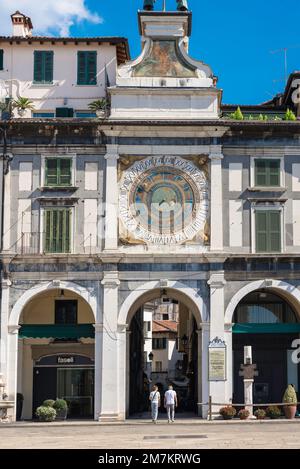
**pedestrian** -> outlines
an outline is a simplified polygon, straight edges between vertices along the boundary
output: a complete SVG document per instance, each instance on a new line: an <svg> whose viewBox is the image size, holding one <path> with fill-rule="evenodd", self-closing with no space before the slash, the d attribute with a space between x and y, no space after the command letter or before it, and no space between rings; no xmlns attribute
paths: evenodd
<svg viewBox="0 0 300 469"><path fill-rule="evenodd" d="M156 385L154 385L150 394L149 399L151 402L151 412L152 422L156 424L157 423L158 413L158 409L160 406L161 399L160 394L158 390L158 386Z"/></svg>
<svg viewBox="0 0 300 469"><path fill-rule="evenodd" d="M173 386L169 385L168 389L165 393L164 400L164 405L167 411L168 419L168 423L174 422L175 416L175 409L178 405L177 395L175 391L173 390Z"/></svg>

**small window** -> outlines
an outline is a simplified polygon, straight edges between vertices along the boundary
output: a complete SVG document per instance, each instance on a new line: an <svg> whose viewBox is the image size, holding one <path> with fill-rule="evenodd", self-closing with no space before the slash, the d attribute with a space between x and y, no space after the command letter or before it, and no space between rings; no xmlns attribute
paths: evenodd
<svg viewBox="0 0 300 469"><path fill-rule="evenodd" d="M0 49L0 70L4 70L4 53L3 49Z"/></svg>
<svg viewBox="0 0 300 469"><path fill-rule="evenodd" d="M64 107L62 108L56 108L56 117L59 118L73 118L74 114L74 112L73 108L68 108Z"/></svg>
<svg viewBox="0 0 300 469"><path fill-rule="evenodd" d="M78 64L77 85L97 85L97 51L78 51Z"/></svg>
<svg viewBox="0 0 300 469"><path fill-rule="evenodd" d="M162 317L163 315L163 320L168 320L169 318L169 314L163 314Z"/></svg>
<svg viewBox="0 0 300 469"><path fill-rule="evenodd" d="M45 209L45 244L44 249L46 253L69 253L71 244L71 209Z"/></svg>
<svg viewBox="0 0 300 469"><path fill-rule="evenodd" d="M156 361L154 365L154 371L157 372L162 372L162 362L160 361Z"/></svg>
<svg viewBox="0 0 300 469"><path fill-rule="evenodd" d="M46 162L45 175L46 173L45 184L47 186L70 186L72 178L72 158L46 158Z"/></svg>
<svg viewBox="0 0 300 469"><path fill-rule="evenodd" d="M280 186L280 159L255 159L255 186L265 186L276 187Z"/></svg>
<svg viewBox="0 0 300 469"><path fill-rule="evenodd" d="M49 84L53 83L53 58L54 54L53 51L34 51L34 83L39 84Z"/></svg>
<svg viewBox="0 0 300 469"><path fill-rule="evenodd" d="M56 300L55 303L55 324L77 324L77 300Z"/></svg>
<svg viewBox="0 0 300 469"><path fill-rule="evenodd" d="M167 339L165 338L155 338L153 339L152 340L152 346L153 350L157 350L162 349L160 350L166 349L167 343Z"/></svg>
<svg viewBox="0 0 300 469"><path fill-rule="evenodd" d="M256 252L281 252L281 212L277 210L257 210L255 214L256 234Z"/></svg>

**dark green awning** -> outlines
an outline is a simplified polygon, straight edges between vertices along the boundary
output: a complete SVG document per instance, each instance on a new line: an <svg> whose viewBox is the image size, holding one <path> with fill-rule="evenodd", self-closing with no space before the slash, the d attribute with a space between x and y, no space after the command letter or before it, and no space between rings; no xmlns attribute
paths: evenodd
<svg viewBox="0 0 300 469"><path fill-rule="evenodd" d="M95 333L94 328L92 324L87 324L53 325L54 324L48 325L39 325L25 324L27 325L22 325L19 331L19 338L43 338L66 339L93 338L95 337Z"/></svg>
<svg viewBox="0 0 300 469"><path fill-rule="evenodd" d="M249 334L272 333L300 333L300 323L272 323L268 324L252 323L254 324L248 323L235 323L232 330L236 334Z"/></svg>

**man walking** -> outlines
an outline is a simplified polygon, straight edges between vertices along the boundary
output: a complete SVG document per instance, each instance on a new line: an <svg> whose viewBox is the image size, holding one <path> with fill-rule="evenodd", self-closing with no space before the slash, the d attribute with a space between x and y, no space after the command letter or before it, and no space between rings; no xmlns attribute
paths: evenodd
<svg viewBox="0 0 300 469"><path fill-rule="evenodd" d="M160 399L161 401L160 393L159 393L157 385L154 385L150 394L149 399L151 402L151 410L152 422L156 424L157 423L158 413L158 409L160 405Z"/></svg>
<svg viewBox="0 0 300 469"><path fill-rule="evenodd" d="M168 419L168 423L174 422L175 414L175 409L178 405L177 395L175 391L173 390L173 386L169 385L168 389L165 393L164 400L164 405L167 411Z"/></svg>

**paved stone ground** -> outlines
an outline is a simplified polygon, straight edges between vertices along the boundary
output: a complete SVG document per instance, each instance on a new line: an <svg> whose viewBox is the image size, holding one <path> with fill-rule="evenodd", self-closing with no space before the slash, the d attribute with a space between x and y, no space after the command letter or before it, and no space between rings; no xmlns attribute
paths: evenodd
<svg viewBox="0 0 300 469"><path fill-rule="evenodd" d="M123 424L104 424L84 422L40 424L0 424L0 449L7 449L25 448L29 449L50 448L61 449L85 448L92 449L176 449L195 449L262 448L273 448L296 449L300 448L300 421L289 422L284 420L276 422L269 421L263 422L203 422L199 423L199 420L182 420L172 424L162 421L156 425L142 421L133 421Z"/></svg>

